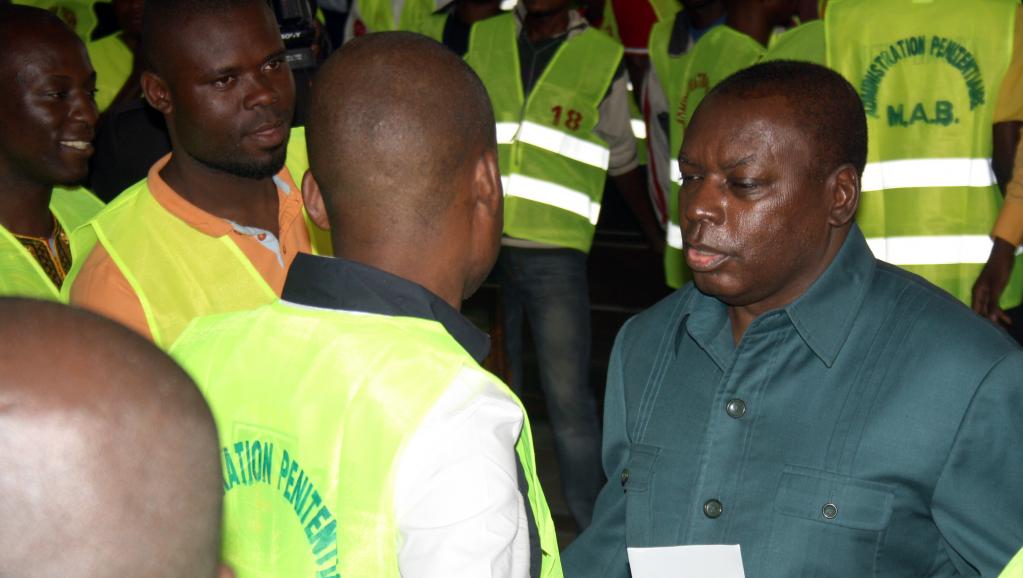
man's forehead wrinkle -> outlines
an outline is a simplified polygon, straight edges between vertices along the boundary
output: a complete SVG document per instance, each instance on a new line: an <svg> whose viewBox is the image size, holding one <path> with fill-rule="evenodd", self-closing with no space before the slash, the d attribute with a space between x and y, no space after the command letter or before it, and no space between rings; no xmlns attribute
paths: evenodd
<svg viewBox="0 0 1023 578"><path fill-rule="evenodd" d="M733 160L728 160L735 157L723 156L722 168L726 169L733 169L742 166L747 166L755 164L759 159L757 153L751 153Z"/></svg>
<svg viewBox="0 0 1023 578"><path fill-rule="evenodd" d="M726 169L754 164L765 160L774 149L774 142L767 124L761 123L757 122L741 124L718 124L698 132L696 139L692 139L684 154L680 156L680 163L686 161L692 164L706 165L712 161L714 165Z"/></svg>

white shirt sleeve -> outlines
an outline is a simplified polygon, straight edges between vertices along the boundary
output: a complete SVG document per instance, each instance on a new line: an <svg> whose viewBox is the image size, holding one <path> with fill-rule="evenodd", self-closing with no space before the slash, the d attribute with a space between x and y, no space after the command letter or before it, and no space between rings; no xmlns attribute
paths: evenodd
<svg viewBox="0 0 1023 578"><path fill-rule="evenodd" d="M624 68L620 68L611 85L609 93L598 107L599 119L593 131L607 142L610 148L608 176L616 176L629 172L639 165L637 156L635 136L632 130L630 109L628 99L632 98L628 91Z"/></svg>
<svg viewBox="0 0 1023 578"><path fill-rule="evenodd" d="M529 576L529 534L524 500L518 486L517 460L514 447L522 427L523 415L518 405L484 373L465 366L429 413L404 450L396 475L394 504L398 527L398 560L402 578L447 578L459 576L525 578Z"/></svg>

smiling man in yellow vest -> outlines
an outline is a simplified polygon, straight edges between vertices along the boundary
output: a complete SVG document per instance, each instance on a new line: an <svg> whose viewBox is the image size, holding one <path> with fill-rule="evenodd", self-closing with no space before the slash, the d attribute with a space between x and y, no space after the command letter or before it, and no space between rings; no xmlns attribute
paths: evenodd
<svg viewBox="0 0 1023 578"><path fill-rule="evenodd" d="M102 208L102 203L86 190L72 187L86 176L97 116L94 98L95 77L83 44L57 17L45 10L23 6L0 6L0 102L0 294L56 300L71 264L88 252L88 245L69 240L68 235Z"/></svg>
<svg viewBox="0 0 1023 578"><path fill-rule="evenodd" d="M173 152L156 163L145 180L129 188L75 236L99 241L80 269L71 272L70 302L89 308L126 324L166 349L192 318L207 314L253 308L278 297L288 267L298 252L312 251L296 179L305 171L304 147L288 134L294 106L294 82L284 58L285 49L272 11L262 0L211 3L198 0L148 0L143 11L143 46L148 68L141 78L147 102L165 115Z"/></svg>
<svg viewBox="0 0 1023 578"><path fill-rule="evenodd" d="M505 196L505 227L497 273L503 290L508 353L513 366L513 390L522 390L523 317L527 317L536 345L540 378L555 435L566 501L579 528L587 527L601 482L598 417L589 379L591 333L586 261L599 215L606 177L611 175L616 187L636 214L653 244L660 242L661 232L646 196L630 124L622 45L589 26L567 0L527 0L510 13L476 23L471 32L467 61L481 77L491 98L496 116L500 164Z"/></svg>
<svg viewBox="0 0 1023 578"><path fill-rule="evenodd" d="M224 448L225 556L241 578L295 576L350 577L561 577L556 535L536 473L530 429L523 407L505 385L478 366L489 348L489 338L458 313L462 301L474 292L495 262L502 223L502 203L493 120L485 89L469 68L442 45L415 33L379 33L354 40L327 61L314 86L309 133L310 171L302 182L309 213L319 223L331 222L336 259L301 254L290 268L282 300L249 312L218 315L194 321L170 351L197 379L212 407Z"/></svg>

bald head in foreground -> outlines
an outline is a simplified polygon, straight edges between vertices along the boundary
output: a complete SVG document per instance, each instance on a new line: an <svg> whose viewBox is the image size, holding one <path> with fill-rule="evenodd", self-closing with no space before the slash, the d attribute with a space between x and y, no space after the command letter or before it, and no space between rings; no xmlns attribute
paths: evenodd
<svg viewBox="0 0 1023 578"><path fill-rule="evenodd" d="M48 578L53 576L167 578L210 578L231 575L219 562L219 518L222 482L217 465L217 437L208 408L188 376L158 349L125 328L91 314L51 303L0 297L0 413L0 454L5 462L0 481L0 570L2 578Z"/></svg>
<svg viewBox="0 0 1023 578"><path fill-rule="evenodd" d="M631 570L628 548L685 545L739 545L738 549L708 553L742 565L748 578L827 576L834 578L996 576L1023 543L1023 507L1019 482L1023 477L1023 352L1007 335L922 278L875 258L856 218L867 148L866 116L854 87L835 72L813 64L776 61L741 70L712 89L700 104L686 132L679 159L683 181L679 202L686 258L695 280L623 326L611 357L605 407L604 466L609 482L601 492L593 524L566 551L566 576L626 578Z"/></svg>

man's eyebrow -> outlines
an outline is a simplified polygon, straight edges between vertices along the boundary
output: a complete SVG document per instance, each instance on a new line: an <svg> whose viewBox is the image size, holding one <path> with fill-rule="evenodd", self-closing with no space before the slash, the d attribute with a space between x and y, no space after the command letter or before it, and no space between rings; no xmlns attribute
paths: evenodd
<svg viewBox="0 0 1023 578"><path fill-rule="evenodd" d="M731 162L722 165L722 168L729 170L735 168L739 166L751 164L755 161L755 153Z"/></svg>
<svg viewBox="0 0 1023 578"><path fill-rule="evenodd" d="M219 68L209 72L205 76L209 78L217 78L225 76L233 76L238 72L239 68L236 66L227 66L225 67Z"/></svg>
<svg viewBox="0 0 1023 578"><path fill-rule="evenodd" d="M692 160L684 154L680 154L678 158L679 165L684 165L701 166Z"/></svg>
<svg viewBox="0 0 1023 578"><path fill-rule="evenodd" d="M285 56L287 50L286 48L282 48L267 56L264 60L264 63L274 60L282 58Z"/></svg>

